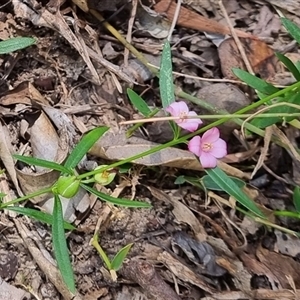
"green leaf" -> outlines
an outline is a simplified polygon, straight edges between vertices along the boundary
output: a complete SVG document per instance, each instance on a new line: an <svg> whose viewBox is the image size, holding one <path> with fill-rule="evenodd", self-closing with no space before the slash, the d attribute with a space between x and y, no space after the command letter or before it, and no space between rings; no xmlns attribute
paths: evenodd
<svg viewBox="0 0 300 300"><path fill-rule="evenodd" d="M223 189L208 175L206 175L202 177L201 181L204 187L209 190L219 191L223 191ZM246 184L245 182L237 178L231 176L227 176L239 187L237 188L243 188Z"/></svg>
<svg viewBox="0 0 300 300"><path fill-rule="evenodd" d="M76 292L74 276L67 246L64 228L64 222L63 218L62 207L60 199L58 195L54 195L53 221L52 230L52 239L54 251L57 263L63 279L65 283L71 292L74 293Z"/></svg>
<svg viewBox="0 0 300 300"><path fill-rule="evenodd" d="M15 37L17 38L13 38L3 41L0 42L0 54L4 54L11 53L11 52L23 49L34 44L37 41L33 38L29 37Z"/></svg>
<svg viewBox="0 0 300 300"><path fill-rule="evenodd" d="M299 211L300 213L300 187L298 186L296 186L293 192L293 202L295 207L298 213Z"/></svg>
<svg viewBox="0 0 300 300"><path fill-rule="evenodd" d="M109 128L107 127L99 127L90 131L86 134L84 135L80 141L75 147L71 153L68 157L64 165L67 169L74 169L84 156L90 149L99 139Z"/></svg>
<svg viewBox="0 0 300 300"><path fill-rule="evenodd" d="M224 191L228 194L233 197L241 204L249 210L258 216L262 218L265 218L264 214L263 214L252 200L238 187L232 179L228 177L226 173L223 172L220 168L216 167L217 168L209 169L205 169L205 171L218 186Z"/></svg>
<svg viewBox="0 0 300 300"><path fill-rule="evenodd" d="M50 169L56 170L62 172L62 173L73 174L72 170L70 170L67 168L55 162L50 161L32 157L27 156L17 155L13 155L14 158L25 163L29 165L33 165L43 167Z"/></svg>
<svg viewBox="0 0 300 300"><path fill-rule="evenodd" d="M283 122L284 118L288 123L297 117L285 117L285 118L278 116L280 117L264 118L256 118L254 119L249 123L259 128L263 129L274 124L281 122ZM273 107L269 109L266 113L275 113L279 115L282 113L295 113L299 111L294 107L293 107L286 105L280 105L282 106ZM300 93L298 92L297 92L293 94L288 94L283 98L281 98L275 103L286 102L295 104L300 105ZM263 114L260 114L263 116L264 112Z"/></svg>
<svg viewBox="0 0 300 300"><path fill-rule="evenodd" d="M277 52L278 53L275 53L278 58L287 68L293 75L297 81L300 81L300 73L296 66L295 65L289 58L282 54Z"/></svg>
<svg viewBox="0 0 300 300"><path fill-rule="evenodd" d="M295 66L300 73L300 61L297 61L295 64Z"/></svg>
<svg viewBox="0 0 300 300"><path fill-rule="evenodd" d="M81 184L82 188L83 188L89 192L92 193L100 198L100 199L113 204L121 206L137 208L149 208L152 206L149 204L144 202L136 201L132 201L127 199L121 198L115 198L104 193L98 191L84 184Z"/></svg>
<svg viewBox="0 0 300 300"><path fill-rule="evenodd" d="M127 94L132 104L142 115L146 117L150 115L152 111L151 110L148 105L143 99L142 97L141 97L131 89L128 88L127 90Z"/></svg>
<svg viewBox="0 0 300 300"><path fill-rule="evenodd" d="M273 84L268 83L261 79L241 69L235 68L233 68L232 71L238 78L248 84L249 86L266 95L271 95L279 91L280 90L272 85Z"/></svg>
<svg viewBox="0 0 300 300"><path fill-rule="evenodd" d="M287 30L292 37L296 40L299 45L300 43L300 28L293 22L286 18L281 18L281 21L283 25Z"/></svg>
<svg viewBox="0 0 300 300"><path fill-rule="evenodd" d="M179 184L177 185L184 184L186 181L185 176L183 175L181 175L177 177L174 183L175 184Z"/></svg>
<svg viewBox="0 0 300 300"><path fill-rule="evenodd" d="M201 189L203 189L204 188L201 181L198 177L193 177L181 175L182 176L177 177L177 178L174 183L177 184L182 184L186 182Z"/></svg>
<svg viewBox="0 0 300 300"><path fill-rule="evenodd" d="M120 165L118 168L118 173L122 174L127 173L128 173L133 166L133 164L131 163L127 163Z"/></svg>
<svg viewBox="0 0 300 300"><path fill-rule="evenodd" d="M43 222L47 224L53 225L53 216L47 213L42 212L35 209L26 208L18 206L8 206L3 208L5 209L16 212L16 213L28 216L37 220ZM76 227L69 223L65 221L64 222L64 228L68 230L72 230L76 229Z"/></svg>
<svg viewBox="0 0 300 300"><path fill-rule="evenodd" d="M124 261L127 256L127 255L133 244L134 243L131 243L122 248L115 256L111 262L111 269L118 271L121 267Z"/></svg>
<svg viewBox="0 0 300 300"><path fill-rule="evenodd" d="M172 61L170 45L168 41L166 41L163 48L162 56L159 75L159 80L160 92L162 103L163 108L166 108L175 101L175 94L173 81L172 68Z"/></svg>

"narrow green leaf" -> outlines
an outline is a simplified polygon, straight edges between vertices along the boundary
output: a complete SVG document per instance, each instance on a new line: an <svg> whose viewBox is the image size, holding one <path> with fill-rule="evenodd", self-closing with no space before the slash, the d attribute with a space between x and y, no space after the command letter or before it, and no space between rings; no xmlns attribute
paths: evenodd
<svg viewBox="0 0 300 300"><path fill-rule="evenodd" d="M15 37L17 38L13 38L3 41L0 42L0 54L4 54L11 53L11 52L23 49L34 44L37 41L33 38L29 37Z"/></svg>
<svg viewBox="0 0 300 300"><path fill-rule="evenodd" d="M127 199L121 198L115 198L104 193L98 191L92 188L87 185L83 184L81 184L82 188L83 188L89 192L92 193L100 198L101 200L112 203L113 204L121 206L137 208L149 208L152 206L149 204L144 202L136 201L132 201Z"/></svg>
<svg viewBox="0 0 300 300"><path fill-rule="evenodd" d="M289 58L282 54L277 52L278 53L275 53L278 58L287 68L293 75L297 81L300 81L300 73L296 66L295 65Z"/></svg>
<svg viewBox="0 0 300 300"><path fill-rule="evenodd" d="M285 118L278 116L280 117L264 118L256 118L254 119L249 123L259 128L263 129L274 124L281 122L283 122L284 118L288 123L297 117L285 117ZM292 107L287 105L283 105L281 106L273 107L269 109L266 113L276 113L279 115L282 113L295 113L299 111L294 107ZM300 93L298 92L292 94L288 94L283 98L281 98L275 103L286 102L295 104L300 105Z"/></svg>
<svg viewBox="0 0 300 300"><path fill-rule="evenodd" d="M266 95L271 95L279 91L280 90L272 85L273 84L268 83L261 79L241 69L235 68L233 68L232 71L238 78L248 84L249 86Z"/></svg>
<svg viewBox="0 0 300 300"><path fill-rule="evenodd" d="M62 172L62 173L73 174L72 170L70 170L67 168L55 162L50 161L32 157L27 156L17 155L13 155L14 158L25 163L29 165L33 165L43 167L50 169L56 170Z"/></svg>
<svg viewBox="0 0 300 300"><path fill-rule="evenodd" d="M111 269L118 271L121 267L125 259L133 244L132 242L131 244L129 244L124 247L116 254L111 263Z"/></svg>
<svg viewBox="0 0 300 300"><path fill-rule="evenodd" d="M3 208L5 209L16 212L16 213L28 216L37 220L45 223L51 225L53 225L53 216L47 213L42 212L35 209L26 208L18 206L8 206ZM76 227L69 223L65 221L64 222L64 228L68 230L74 230L77 228Z"/></svg>
<svg viewBox="0 0 300 300"><path fill-rule="evenodd" d="M59 196L55 195L54 202L53 216L52 235L53 246L56 259L57 263L63 279L65 283L71 292L74 293L76 292L74 276L67 246L64 228L64 222L63 218L62 205Z"/></svg>
<svg viewBox="0 0 300 300"><path fill-rule="evenodd" d="M298 186L296 186L293 192L293 202L296 209L299 214L300 212L300 187Z"/></svg>
<svg viewBox="0 0 300 300"><path fill-rule="evenodd" d="M175 101L175 94L173 81L172 68L172 63L171 50L170 45L168 41L166 41L163 48L159 76L160 93L161 97L162 103L163 108L166 108Z"/></svg>
<svg viewBox="0 0 300 300"><path fill-rule="evenodd" d="M300 74L300 61L298 61L300 60L296 61L295 65L297 69L299 72Z"/></svg>
<svg viewBox="0 0 300 300"><path fill-rule="evenodd" d="M148 105L143 99L142 97L141 97L135 92L131 89L128 88L127 90L127 94L132 104L142 115L146 117L150 115L152 111L151 110Z"/></svg>
<svg viewBox="0 0 300 300"><path fill-rule="evenodd" d="M204 170L220 188L228 194L233 197L241 204L249 210L258 216L262 218L265 218L264 214L263 214L252 200L237 186L233 180L228 177L226 173L223 172L220 168L216 167L217 168L209 169Z"/></svg>
<svg viewBox="0 0 300 300"><path fill-rule="evenodd" d="M85 134L80 141L75 147L71 153L68 157L64 165L67 169L74 169L84 156L89 150L99 139L109 128L107 127L98 127L94 129Z"/></svg>
<svg viewBox="0 0 300 300"><path fill-rule="evenodd" d="M296 40L299 45L300 43L300 28L293 22L286 18L281 18L281 21L283 25L287 30L292 37Z"/></svg>
<svg viewBox="0 0 300 300"><path fill-rule="evenodd" d="M208 175L206 175L202 177L201 181L204 187L209 190L219 191L223 191L223 189ZM243 188L246 184L245 182L237 178L231 176L227 176L239 187L237 188Z"/></svg>

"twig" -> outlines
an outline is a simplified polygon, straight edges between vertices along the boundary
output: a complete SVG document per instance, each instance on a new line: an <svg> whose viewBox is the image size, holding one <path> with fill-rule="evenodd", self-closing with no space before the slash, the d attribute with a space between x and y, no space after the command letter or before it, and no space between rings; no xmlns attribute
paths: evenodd
<svg viewBox="0 0 300 300"><path fill-rule="evenodd" d="M134 22L136 15L138 3L138 0L133 0L132 2L132 6L131 15L128 24L127 34L126 39L128 43L131 43L132 39L132 30L134 23ZM130 53L129 49L125 47L124 54L124 66L127 67L128 65L128 61L129 53Z"/></svg>
<svg viewBox="0 0 300 300"><path fill-rule="evenodd" d="M222 2L222 0L220 0L219 3L220 8L223 13L226 20L230 29L232 36L234 40L241 55L247 69L249 73L254 74L252 67L247 57L243 47L237 35L233 26L232 25L226 10Z"/></svg>
<svg viewBox="0 0 300 300"><path fill-rule="evenodd" d="M181 5L181 1L183 0L177 0L177 4L176 8L172 22L169 32L167 39L170 43L172 35L172 34L177 23L177 21L179 16Z"/></svg>

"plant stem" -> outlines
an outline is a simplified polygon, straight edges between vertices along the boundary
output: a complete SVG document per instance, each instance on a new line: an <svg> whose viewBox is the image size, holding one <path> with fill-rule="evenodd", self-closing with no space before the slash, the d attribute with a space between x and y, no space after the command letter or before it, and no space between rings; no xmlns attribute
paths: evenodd
<svg viewBox="0 0 300 300"><path fill-rule="evenodd" d="M40 195L51 192L52 190L52 186L47 188L46 188L35 192L24 196L13 200L5 203L3 203L0 205L0 209L7 207L7 206L15 204L28 199L31 198L33 198Z"/></svg>

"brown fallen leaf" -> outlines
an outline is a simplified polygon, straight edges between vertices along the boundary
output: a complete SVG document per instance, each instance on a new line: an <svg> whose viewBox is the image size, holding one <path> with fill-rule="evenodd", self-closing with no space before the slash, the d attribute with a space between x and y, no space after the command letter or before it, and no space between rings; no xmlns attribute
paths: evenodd
<svg viewBox="0 0 300 300"><path fill-rule="evenodd" d="M57 133L53 125L43 112L34 120L33 118L28 120L32 125L29 130L30 139L33 157L54 161L58 163L62 163L68 155L68 145L66 139L62 136L60 137ZM36 172L34 173L29 170L25 171L17 168L18 179L23 193L28 194L50 186L56 181L59 176L59 172L57 171L47 169L40 167L36 167ZM42 195L35 198L31 199L34 203L40 202L48 198L50 196Z"/></svg>
<svg viewBox="0 0 300 300"><path fill-rule="evenodd" d="M256 255L261 262L270 269L273 274L278 278L279 282L283 288L290 288L290 284L288 278L287 280L287 275L291 276L295 284L296 288L300 288L300 277L299 275L300 263L296 261L292 258L281 254L270 251L260 246L256 251Z"/></svg>
<svg viewBox="0 0 300 300"><path fill-rule="evenodd" d="M188 282L196 286L210 294L213 294L216 290L208 284L203 276L194 272L172 256L172 255L165 251L158 255L158 261L162 262L162 263L170 269L174 274L174 275L180 279L185 282Z"/></svg>
<svg viewBox="0 0 300 300"><path fill-rule="evenodd" d="M272 78L276 73L278 60L274 52L265 42L258 40L247 38L240 38L240 42L244 48L246 55L253 70L255 74L259 74L262 79L268 80ZM236 79L235 75L232 72L232 68L236 68L245 69L245 65L235 42L233 38L228 38L223 41L218 48L219 57L220 59L222 72L225 77L229 79Z"/></svg>
<svg viewBox="0 0 300 300"><path fill-rule="evenodd" d="M208 18L204 17L197 13L184 7L181 7L180 12L178 19L177 24L184 27L206 32L211 33L216 33L225 35L227 34L231 34L229 27L228 27ZM173 20L176 8L176 3L171 0L162 0L153 6L157 13L164 15L171 21ZM236 34L240 37L257 39L256 37L248 33L244 32L240 30L235 30Z"/></svg>
<svg viewBox="0 0 300 300"><path fill-rule="evenodd" d="M185 205L181 202L179 201L178 197L173 196L175 195L170 196L164 192L158 189L151 186L147 186L147 187L153 196L159 200L172 204L173 208L172 212L179 223L185 223L189 225L192 229L198 241L205 241L207 236L207 234L203 226L202 225L190 209Z"/></svg>
<svg viewBox="0 0 300 300"><path fill-rule="evenodd" d="M176 300L180 300L180 298L174 291L163 279L156 271L154 267L150 263L136 259L131 259L129 263L124 264L121 271L123 276L139 284L143 289L146 295L150 296L152 299L161 300L169 299Z"/></svg>
<svg viewBox="0 0 300 300"><path fill-rule="evenodd" d="M242 253L241 255L240 253L240 258L243 262L247 270L253 274L255 274L259 276L266 276L268 279L271 286L273 290L281 289L282 287L279 280L276 276L272 271L272 268L270 268L266 265L260 262L254 257L246 253Z"/></svg>

